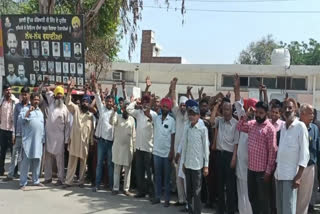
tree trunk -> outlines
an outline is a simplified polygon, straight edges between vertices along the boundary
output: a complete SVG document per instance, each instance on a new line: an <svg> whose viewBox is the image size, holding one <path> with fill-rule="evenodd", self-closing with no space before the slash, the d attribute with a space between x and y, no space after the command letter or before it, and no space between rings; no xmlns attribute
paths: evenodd
<svg viewBox="0 0 320 214"><path fill-rule="evenodd" d="M57 0L39 0L39 13L42 14L52 14L54 13L54 9L56 1Z"/></svg>

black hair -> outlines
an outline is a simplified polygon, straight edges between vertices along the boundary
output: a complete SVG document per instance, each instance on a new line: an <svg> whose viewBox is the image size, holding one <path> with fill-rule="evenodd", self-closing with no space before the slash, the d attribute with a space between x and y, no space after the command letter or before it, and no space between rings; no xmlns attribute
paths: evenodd
<svg viewBox="0 0 320 214"><path fill-rule="evenodd" d="M3 84L3 91L11 87L9 84L5 84L4 86Z"/></svg>
<svg viewBox="0 0 320 214"><path fill-rule="evenodd" d="M110 99L114 100L114 97L111 95L109 95L105 97L105 100Z"/></svg>
<svg viewBox="0 0 320 214"><path fill-rule="evenodd" d="M7 31L7 35L10 34L15 34L14 28L13 30L12 28Z"/></svg>
<svg viewBox="0 0 320 214"><path fill-rule="evenodd" d="M225 97L223 98L222 99L222 103L227 102L227 103L231 103L231 100L229 98Z"/></svg>
<svg viewBox="0 0 320 214"><path fill-rule="evenodd" d="M271 104L271 109L278 108L279 109L283 108L282 107L281 101L280 104L276 103L272 105Z"/></svg>
<svg viewBox="0 0 320 214"><path fill-rule="evenodd" d="M205 98L204 98L199 101L199 105L200 105L204 103L209 104L209 100Z"/></svg>
<svg viewBox="0 0 320 214"><path fill-rule="evenodd" d="M21 89L20 93L30 93L30 91L29 87L25 86Z"/></svg>
<svg viewBox="0 0 320 214"><path fill-rule="evenodd" d="M40 94L37 92L33 92L30 97L30 100L32 100L36 97L39 97L40 99Z"/></svg>
<svg viewBox="0 0 320 214"><path fill-rule="evenodd" d="M122 97L121 96L118 100L119 102L124 101L124 98Z"/></svg>
<svg viewBox="0 0 320 214"><path fill-rule="evenodd" d="M268 112L268 104L264 103L266 102L260 101L256 103L255 108L258 109L256 108L261 108L266 112Z"/></svg>

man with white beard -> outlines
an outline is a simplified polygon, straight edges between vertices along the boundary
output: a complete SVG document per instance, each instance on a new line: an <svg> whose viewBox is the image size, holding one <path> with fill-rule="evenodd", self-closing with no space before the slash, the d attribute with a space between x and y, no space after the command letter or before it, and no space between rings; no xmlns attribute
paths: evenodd
<svg viewBox="0 0 320 214"><path fill-rule="evenodd" d="M64 181L64 146L67 142L69 137L70 129L69 112L67 108L64 103L64 88L58 85L53 92L47 89L46 97L48 101L48 117L46 123L46 144L45 167L45 179L44 184L52 183L52 169L53 161L55 158L58 172L58 182L54 185L58 186L62 185Z"/></svg>

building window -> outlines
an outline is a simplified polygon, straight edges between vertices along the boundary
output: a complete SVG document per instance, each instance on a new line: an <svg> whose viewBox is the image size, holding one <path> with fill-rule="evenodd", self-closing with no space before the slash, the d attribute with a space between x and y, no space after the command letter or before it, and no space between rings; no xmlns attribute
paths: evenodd
<svg viewBox="0 0 320 214"><path fill-rule="evenodd" d="M276 87L276 78L263 78L263 84L269 89L275 89Z"/></svg>
<svg viewBox="0 0 320 214"><path fill-rule="evenodd" d="M263 78L259 77L249 77L249 81L250 79L249 83L249 87L252 88L259 88L259 87L261 83L261 79Z"/></svg>
<svg viewBox="0 0 320 214"><path fill-rule="evenodd" d="M233 81L234 77L233 76L229 76L223 75L222 78L222 86L225 87L233 87Z"/></svg>
<svg viewBox="0 0 320 214"><path fill-rule="evenodd" d="M294 90L306 90L306 79L304 78L293 78L292 81L292 85L291 89Z"/></svg>
<svg viewBox="0 0 320 214"><path fill-rule="evenodd" d="M277 89L291 89L291 77L277 77Z"/></svg>
<svg viewBox="0 0 320 214"><path fill-rule="evenodd" d="M112 72L112 80L117 81L121 81L122 79L122 72L120 71L116 71Z"/></svg>

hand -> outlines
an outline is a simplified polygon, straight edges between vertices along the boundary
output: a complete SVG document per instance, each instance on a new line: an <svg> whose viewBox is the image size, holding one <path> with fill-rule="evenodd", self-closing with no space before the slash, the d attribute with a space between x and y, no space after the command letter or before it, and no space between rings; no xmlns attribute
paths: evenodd
<svg viewBox="0 0 320 214"><path fill-rule="evenodd" d="M204 177L208 176L209 172L208 167L204 167L203 169L203 173Z"/></svg>
<svg viewBox="0 0 320 214"><path fill-rule="evenodd" d="M35 109L35 107L34 106L30 106L29 111L30 112L34 111Z"/></svg>
<svg viewBox="0 0 320 214"><path fill-rule="evenodd" d="M262 84L259 86L259 91L264 92L268 91L267 90L266 86Z"/></svg>
<svg viewBox="0 0 320 214"><path fill-rule="evenodd" d="M102 85L99 83L97 86L97 87L100 93L101 91L102 93Z"/></svg>
<svg viewBox="0 0 320 214"><path fill-rule="evenodd" d="M134 102L134 96L132 94L130 97L130 103Z"/></svg>
<svg viewBox="0 0 320 214"><path fill-rule="evenodd" d="M266 183L270 183L271 181L271 174L265 173L264 176L264 182Z"/></svg>
<svg viewBox="0 0 320 214"><path fill-rule="evenodd" d="M174 158L174 152L172 151L170 151L168 157L169 161L171 162Z"/></svg>
<svg viewBox="0 0 320 214"><path fill-rule="evenodd" d="M292 188L295 189L299 188L301 182L301 178L297 178L297 176L296 176L293 181L293 183Z"/></svg>
<svg viewBox="0 0 320 214"><path fill-rule="evenodd" d="M16 142L15 137L14 135L12 138L12 145L15 145Z"/></svg>
<svg viewBox="0 0 320 214"><path fill-rule="evenodd" d="M71 79L69 79L67 85L68 83L68 87L70 90L74 88L75 84L75 82L73 78Z"/></svg>
<svg viewBox="0 0 320 214"><path fill-rule="evenodd" d="M220 99L217 99L215 104L214 107L214 111L216 109L217 110L221 104L222 103L222 99L218 98Z"/></svg>
<svg viewBox="0 0 320 214"><path fill-rule="evenodd" d="M232 158L230 165L231 170L232 169L235 169L236 165L236 159L234 158Z"/></svg>
<svg viewBox="0 0 320 214"><path fill-rule="evenodd" d="M214 143L212 143L211 148L210 146L211 151L216 151L217 149L216 148L216 144Z"/></svg>
<svg viewBox="0 0 320 214"><path fill-rule="evenodd" d="M181 155L179 154L181 153L177 153L175 157L175 163L178 164L180 160Z"/></svg>
<svg viewBox="0 0 320 214"><path fill-rule="evenodd" d="M125 80L122 80L121 83L123 90L125 88L125 84L126 84Z"/></svg>
<svg viewBox="0 0 320 214"><path fill-rule="evenodd" d="M226 93L226 98L230 99L231 97L231 92L229 90L227 94Z"/></svg>
<svg viewBox="0 0 320 214"><path fill-rule="evenodd" d="M146 85L148 88L151 87L152 84L150 76L147 76L146 79Z"/></svg>
<svg viewBox="0 0 320 214"><path fill-rule="evenodd" d="M104 93L106 97L109 93L109 88L106 88Z"/></svg>
<svg viewBox="0 0 320 214"><path fill-rule="evenodd" d="M240 87L240 78L238 74L236 73L234 77L234 85L235 89L239 89Z"/></svg>
<svg viewBox="0 0 320 214"><path fill-rule="evenodd" d="M117 85L118 84L114 83L112 85L112 90L113 90L117 89Z"/></svg>
<svg viewBox="0 0 320 214"><path fill-rule="evenodd" d="M190 93L193 87L191 86L187 86L187 93Z"/></svg>
<svg viewBox="0 0 320 214"><path fill-rule="evenodd" d="M118 107L119 106L115 105L113 107L114 112L117 112L118 111Z"/></svg>
<svg viewBox="0 0 320 214"><path fill-rule="evenodd" d="M201 89L198 89L198 92L200 98L203 92L204 88L204 87L201 87Z"/></svg>

